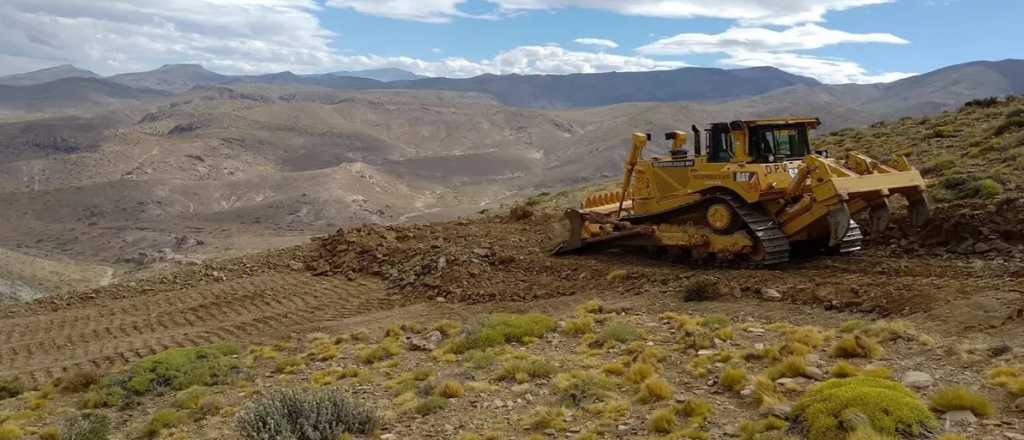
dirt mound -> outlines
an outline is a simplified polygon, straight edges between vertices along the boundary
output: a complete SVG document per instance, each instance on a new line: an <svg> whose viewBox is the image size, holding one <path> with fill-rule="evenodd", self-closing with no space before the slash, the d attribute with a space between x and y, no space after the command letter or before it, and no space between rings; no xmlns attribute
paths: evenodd
<svg viewBox="0 0 1024 440"><path fill-rule="evenodd" d="M514 286L522 281L526 273L560 271L558 262L548 258L536 231L546 229L548 217L521 222L513 222L495 217L491 219L423 225L366 225L342 230L319 240L319 258L308 266L316 276L342 275L354 279L359 273L381 277L392 287L414 297L434 299L439 297L460 302L481 302L499 299L535 299L540 294L534 289L522 289L517 292Z"/></svg>
<svg viewBox="0 0 1024 440"><path fill-rule="evenodd" d="M935 206L930 220L922 229L913 228L905 218L898 220L877 242L888 242L894 250L901 252L945 256L952 254L1020 261L1024 258L1024 232L1019 228L1024 222L1024 198L1006 197L996 201L966 200L942 204Z"/></svg>

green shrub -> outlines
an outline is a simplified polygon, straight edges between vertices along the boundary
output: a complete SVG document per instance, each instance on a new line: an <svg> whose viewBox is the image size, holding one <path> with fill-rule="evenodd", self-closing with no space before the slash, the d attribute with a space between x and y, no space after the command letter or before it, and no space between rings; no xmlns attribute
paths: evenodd
<svg viewBox="0 0 1024 440"><path fill-rule="evenodd" d="M1024 117L1018 117L1012 117L1006 118L998 125L993 129L992 134L993 137L997 137L1002 135L1014 129L1020 128L1024 128Z"/></svg>
<svg viewBox="0 0 1024 440"><path fill-rule="evenodd" d="M574 370L570 372L558 374L553 380L554 387L562 402L575 406L583 406L603 400L609 396L609 391L614 387L614 382L603 375L581 370Z"/></svg>
<svg viewBox="0 0 1024 440"><path fill-rule="evenodd" d="M130 368L123 382L124 390L136 395L143 395L167 389L182 390L195 386L206 386L226 384L234 380L240 371L238 361L231 357L240 353L238 347L231 345L214 345L210 346L187 348L174 348L142 359Z"/></svg>
<svg viewBox="0 0 1024 440"><path fill-rule="evenodd" d="M978 197L989 199L998 196L1003 193L1003 186L997 182L991 179L982 179L976 183L974 187Z"/></svg>
<svg viewBox="0 0 1024 440"><path fill-rule="evenodd" d="M442 410L448 406L448 399L438 396L430 396L419 401L415 406L414 410L418 415L425 416L436 412Z"/></svg>
<svg viewBox="0 0 1024 440"><path fill-rule="evenodd" d="M13 424L7 423L0 423L0 440L19 440L23 438L24 432L17 426Z"/></svg>
<svg viewBox="0 0 1024 440"><path fill-rule="evenodd" d="M249 440L272 440L276 439L317 440L338 439L343 433L362 434L374 433L379 424L378 416L374 411L357 402L350 400L340 393L332 390L313 390L291 389L275 391L257 400L241 413L237 420L238 427L243 437Z"/></svg>
<svg viewBox="0 0 1024 440"><path fill-rule="evenodd" d="M597 338L597 342L603 344L613 342L622 344L630 342L640 337L640 332L633 326L624 322L614 321L606 325Z"/></svg>
<svg viewBox="0 0 1024 440"><path fill-rule="evenodd" d="M929 400L929 404L932 409L942 412L961 410L971 411L975 416L982 417L991 416L994 412L992 405L984 396L977 393L964 386L954 386L941 389L935 392Z"/></svg>
<svg viewBox="0 0 1024 440"><path fill-rule="evenodd" d="M524 383L528 382L532 379L543 378L548 378L554 375L558 370L555 365L539 357L530 357L525 359L513 359L504 363L497 376L497 380L505 380L512 379L520 383Z"/></svg>
<svg viewBox="0 0 1024 440"><path fill-rule="evenodd" d="M157 437L162 431L179 426L187 422L188 418L185 413L179 411L174 409L162 409L155 412L145 426L143 432L144 436L150 438Z"/></svg>
<svg viewBox="0 0 1024 440"><path fill-rule="evenodd" d="M191 410L198 408L202 400L211 394L210 388L197 386L182 391L175 396L175 406L181 409Z"/></svg>
<svg viewBox="0 0 1024 440"><path fill-rule="evenodd" d="M454 340L448 348L450 352L460 354L473 349L482 349L510 343L520 343L529 338L539 338L556 327L555 320L547 316L535 313L523 314L513 314L499 313L488 316L480 327L471 332L466 336Z"/></svg>
<svg viewBox="0 0 1024 440"><path fill-rule="evenodd" d="M743 368L735 367L731 367L723 370L720 376L719 383L728 390L737 392L743 389L746 385L748 381L747 373Z"/></svg>
<svg viewBox="0 0 1024 440"><path fill-rule="evenodd" d="M10 377L6 378L0 378L0 400L3 400L16 397L20 395L26 391L26 388L23 382L17 377Z"/></svg>
<svg viewBox="0 0 1024 440"><path fill-rule="evenodd" d="M762 434L773 432L782 431L788 428L789 424L785 421L774 417L769 417L751 421L745 421L740 424L740 435L741 440L757 440L762 438Z"/></svg>
<svg viewBox="0 0 1024 440"><path fill-rule="evenodd" d="M863 428L868 428L884 436L893 437L916 436L938 425L934 416L915 394L899 383L871 377L856 377L845 379L833 379L814 386L795 405L792 412L794 418L806 431L808 440L826 440L846 438L848 434Z"/></svg>

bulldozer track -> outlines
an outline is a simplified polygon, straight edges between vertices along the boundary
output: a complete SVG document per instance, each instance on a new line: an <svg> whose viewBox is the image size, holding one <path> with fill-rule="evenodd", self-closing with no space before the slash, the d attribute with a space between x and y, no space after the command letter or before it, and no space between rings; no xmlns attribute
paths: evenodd
<svg viewBox="0 0 1024 440"><path fill-rule="evenodd" d="M765 252L764 258L756 263L760 266L766 266L789 262L791 248L788 237L781 229L776 221L767 215L761 210L732 194L723 194L715 196L730 204L743 220L748 228L757 238Z"/></svg>
<svg viewBox="0 0 1024 440"><path fill-rule="evenodd" d="M303 274L274 274L189 289L107 301L101 301L72 309L32 317L0 319L0 371L29 378L38 383L52 379L71 370L89 368L104 370L118 367L169 348L225 342L243 343L261 338L285 335L294 329L311 327L320 322L334 321L399 306L399 300L389 297L382 287L371 281L351 281L335 278L316 278Z"/></svg>
<svg viewBox="0 0 1024 440"><path fill-rule="evenodd" d="M849 254L858 251L862 249L863 234L858 224L854 221L850 220L849 228L846 234L840 243L839 248L839 252L842 254Z"/></svg>

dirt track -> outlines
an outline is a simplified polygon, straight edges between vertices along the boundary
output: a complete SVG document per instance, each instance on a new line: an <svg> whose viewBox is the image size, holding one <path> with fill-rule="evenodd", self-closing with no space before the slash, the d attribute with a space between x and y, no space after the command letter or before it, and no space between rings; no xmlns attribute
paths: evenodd
<svg viewBox="0 0 1024 440"><path fill-rule="evenodd" d="M459 303L477 303L470 309L479 312L516 302L524 304L565 296L673 298L695 276L715 276L728 288L719 302L759 300L761 287L780 290L786 303L809 306L812 322L817 309L823 320L830 310L907 318L937 335L983 343L1024 337L1023 270L1020 264L983 260L891 257L891 252L869 251L859 256L798 260L781 269L751 270L694 267L631 253L603 253L554 258L539 251L544 238L535 233L544 221L513 223L492 220L398 227L368 226L348 231L316 246L297 247L268 254L218 262L172 274L6 309L0 321L0 370L42 382L76 368L110 369L171 347L226 341L241 343L278 340L324 328L362 326L412 319L410 313L442 314L461 310ZM324 261L337 261L331 276L315 276L294 268L296 260L307 262L312 273L324 272ZM781 312L789 306L761 301L750 314ZM626 270L625 279L612 282L606 276L613 270ZM445 297L448 305L441 307L438 298Z"/></svg>
<svg viewBox="0 0 1024 440"><path fill-rule="evenodd" d="M250 341L258 338L286 335L290 330L321 322L341 319L396 306L398 301L387 297L379 285L369 281L349 281L338 278L314 278L302 273L265 275L195 288L124 299L91 301L85 305L29 317L0 320L0 371L29 376L36 381L51 379L73 368L93 368L104 371L171 347L206 344L223 341Z"/></svg>

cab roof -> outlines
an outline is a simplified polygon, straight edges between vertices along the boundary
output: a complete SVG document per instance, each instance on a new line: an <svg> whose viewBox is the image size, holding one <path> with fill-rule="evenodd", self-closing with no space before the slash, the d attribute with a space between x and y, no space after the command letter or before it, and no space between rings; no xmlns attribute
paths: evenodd
<svg viewBox="0 0 1024 440"><path fill-rule="evenodd" d="M711 126L726 126L736 130L742 127L769 126L802 124L807 126L812 129L817 128L821 123L820 119L815 117L784 117L782 118L772 118L752 120L739 120L731 122L720 122L709 124Z"/></svg>
<svg viewBox="0 0 1024 440"><path fill-rule="evenodd" d="M774 118L739 121L748 126L775 125L781 125L804 124L808 125L812 128L815 128L822 123L819 118L813 117L786 117L782 118Z"/></svg>

